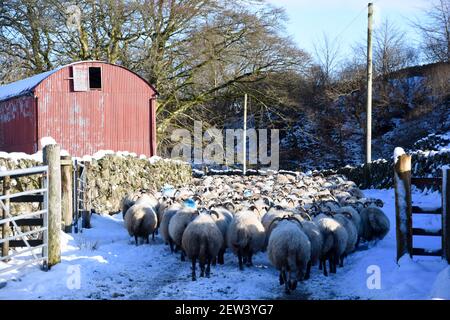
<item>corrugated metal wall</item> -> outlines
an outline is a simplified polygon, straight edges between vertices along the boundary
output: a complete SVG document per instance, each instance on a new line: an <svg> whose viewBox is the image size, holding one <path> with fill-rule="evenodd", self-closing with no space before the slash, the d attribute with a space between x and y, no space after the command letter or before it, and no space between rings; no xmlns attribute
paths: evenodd
<svg viewBox="0 0 450 320"><path fill-rule="evenodd" d="M72 65L64 68L53 74L36 87L35 93L38 103L38 139L48 136L53 137L66 150L73 156L91 155L99 150L128 151L149 156L154 155L156 127L152 100L155 93L149 85L139 77L126 69L109 64L94 62L88 62L75 65L79 67L102 67L102 89L97 91L73 92Z"/></svg>
<svg viewBox="0 0 450 320"><path fill-rule="evenodd" d="M14 98L6 101L0 102L0 151L11 152L25 152L30 154L36 152L36 132L35 101L33 97L29 96L24 96L22 97Z"/></svg>

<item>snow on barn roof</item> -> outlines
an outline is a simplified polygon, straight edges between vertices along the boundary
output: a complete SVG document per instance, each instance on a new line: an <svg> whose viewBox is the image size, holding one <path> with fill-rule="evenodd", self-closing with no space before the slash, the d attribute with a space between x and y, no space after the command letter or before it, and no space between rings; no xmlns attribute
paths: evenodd
<svg viewBox="0 0 450 320"><path fill-rule="evenodd" d="M64 65L53 70L38 74L28 78L5 85L0 86L0 102L11 98L21 96L29 93L40 83L48 77L57 71L64 67Z"/></svg>
<svg viewBox="0 0 450 320"><path fill-rule="evenodd" d="M80 61L58 67L50 71L35 75L31 77L8 84L0 86L0 102L16 97L22 96L31 93L35 87L39 85L42 81L58 71L66 67L78 64L87 63L100 63L111 64L103 61L89 60L91 61ZM157 95L159 94L155 87L142 77L138 74L122 66L113 64L112 65L125 69L139 77L151 87Z"/></svg>

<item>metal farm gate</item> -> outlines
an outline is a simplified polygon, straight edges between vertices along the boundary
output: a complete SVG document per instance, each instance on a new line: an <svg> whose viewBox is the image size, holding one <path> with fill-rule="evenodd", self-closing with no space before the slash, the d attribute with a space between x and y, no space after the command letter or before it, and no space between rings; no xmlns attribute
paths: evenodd
<svg viewBox="0 0 450 320"><path fill-rule="evenodd" d="M73 229L75 233L82 232L82 228L90 228L90 206L88 201L87 188L87 181L86 176L87 174L86 165L76 159L73 170Z"/></svg>
<svg viewBox="0 0 450 320"><path fill-rule="evenodd" d="M39 166L32 168L15 170L0 172L0 177L3 183L3 193L0 197L0 209L2 213L0 217L0 225L2 230L0 241L2 254L0 258L0 261L7 262L14 258L30 253L31 257L22 261L15 259L13 264L9 267L0 269L0 274L38 262L42 262L42 266L44 270L48 270L48 166ZM40 174L40 188L21 192L11 193L11 179L15 179L23 177L35 176ZM25 212L14 212L11 207L11 203L39 203L39 207L37 211Z"/></svg>

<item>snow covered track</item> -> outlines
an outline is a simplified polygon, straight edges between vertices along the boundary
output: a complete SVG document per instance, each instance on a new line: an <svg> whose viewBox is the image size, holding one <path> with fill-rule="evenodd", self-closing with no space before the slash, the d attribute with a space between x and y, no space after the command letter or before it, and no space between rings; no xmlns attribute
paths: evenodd
<svg viewBox="0 0 450 320"><path fill-rule="evenodd" d="M62 263L54 266L50 272L44 273L36 267L28 267L19 272L9 273L0 277L0 282L6 282L5 287L0 286L0 299L223 299L412 299L445 298L450 286L445 287L447 264L435 257L413 258L403 257L397 266L395 259L396 247L394 227L383 240L366 243L347 258L344 268L338 268L336 273L325 278L317 266L311 269L311 279L299 283L296 291L286 296L279 284L278 273L271 265L265 252L254 255L253 266L239 271L236 257L228 250L225 255L225 263L211 268L211 278L199 278L194 283L191 279L190 263L180 261L179 255L171 254L169 247L164 244L159 234L153 242L136 247L123 225L123 217L121 213L113 216L92 215L92 229L84 229L82 234L70 235L62 234ZM368 198L381 199L384 203L383 209L390 221L391 225L395 225L395 210L394 191L390 190L366 190L363 195ZM413 198L422 206L435 206L441 197L438 193L416 193ZM432 227L439 223L434 217L427 217L419 223L424 227ZM430 239L418 239L426 242L427 247L437 245ZM242 193L250 195L244 187ZM379 275L379 282L375 277Z"/></svg>

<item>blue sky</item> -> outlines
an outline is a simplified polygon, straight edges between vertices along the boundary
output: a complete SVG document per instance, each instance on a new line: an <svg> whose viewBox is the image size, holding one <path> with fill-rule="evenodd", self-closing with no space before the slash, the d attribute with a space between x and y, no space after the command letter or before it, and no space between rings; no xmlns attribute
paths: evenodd
<svg viewBox="0 0 450 320"><path fill-rule="evenodd" d="M367 8L368 0L268 0L268 2L274 5L284 7L289 17L289 21L287 27L289 33L300 47L312 53L314 49L313 43L321 39L325 32L330 39L336 39L341 45L341 51L344 55L350 52L352 44L358 41L365 41L367 33ZM419 38L415 30L412 28L408 19L425 19L423 12L423 8L428 8L432 4L431 0L373 0L375 10L374 17L375 27L381 23L384 19L389 19L396 27L407 32L408 36L408 41L417 41Z"/></svg>

